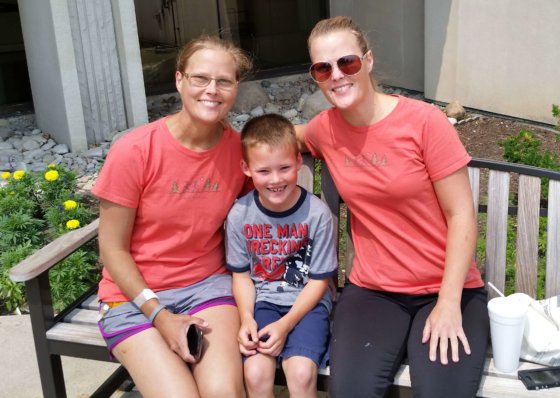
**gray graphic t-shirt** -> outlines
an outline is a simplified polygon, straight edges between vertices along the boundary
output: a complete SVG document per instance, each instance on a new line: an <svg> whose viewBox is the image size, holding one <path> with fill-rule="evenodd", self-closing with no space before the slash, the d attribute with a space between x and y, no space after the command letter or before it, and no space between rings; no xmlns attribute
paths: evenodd
<svg viewBox="0 0 560 398"><path fill-rule="evenodd" d="M290 209L283 212L273 212L263 207L258 198L258 193L254 190L237 201L230 211L226 221L226 267L233 272L245 272L249 270L257 292L256 301L265 301L279 305L291 306L309 279L322 279L331 277L337 273L337 260L334 242L332 216L327 206L318 198L301 188L300 200ZM321 302L331 310L331 294L328 290Z"/></svg>

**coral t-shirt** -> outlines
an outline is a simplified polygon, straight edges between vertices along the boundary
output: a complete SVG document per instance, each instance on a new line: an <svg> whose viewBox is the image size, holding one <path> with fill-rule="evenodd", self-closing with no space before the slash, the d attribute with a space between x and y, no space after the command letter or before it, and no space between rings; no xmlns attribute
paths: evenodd
<svg viewBox="0 0 560 398"><path fill-rule="evenodd" d="M446 177L466 165L470 159L456 132L442 112L433 105L399 96L397 107L381 121L365 127L356 127L347 123L335 107L318 114L307 126L305 140L313 156L324 159L340 194L351 211L350 223L355 252L349 280L354 284L371 289L410 294L426 294L439 292L444 271L447 225L433 187L433 182ZM468 288L484 286L480 274L473 259L464 286Z"/></svg>
<svg viewBox="0 0 560 398"><path fill-rule="evenodd" d="M155 291L188 286L214 274L226 273L224 247L224 221L233 202L252 188L251 182L240 169L241 149L239 133L226 126L221 140L211 149L201 152L194 152L180 145L172 136L164 118L134 130L120 139L113 145L92 191L96 196L123 206L138 209L132 233L130 252L148 286ZM113 281L108 271L104 268L98 294L100 299L107 302L128 300Z"/></svg>

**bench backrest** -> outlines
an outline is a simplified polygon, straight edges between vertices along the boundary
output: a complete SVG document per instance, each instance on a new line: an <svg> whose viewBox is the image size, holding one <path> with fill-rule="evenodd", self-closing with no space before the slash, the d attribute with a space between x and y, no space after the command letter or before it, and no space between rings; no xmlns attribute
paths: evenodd
<svg viewBox="0 0 560 398"><path fill-rule="evenodd" d="M560 294L560 173L534 167L487 160L473 159L469 164L469 175L479 226L479 247L486 248L474 254L485 280L491 282L502 291L506 291L506 270L508 270L508 283L513 284L515 291L526 293L533 297L537 297L537 284L544 278L544 291L539 292L540 298L554 296ZM327 204L333 213L335 225L335 241L345 243L338 246L339 258L343 259L339 277L339 285L350 271L353 252L351 237L344 227L349 225L347 218L349 214L339 196L327 168L320 165L320 173L316 173L315 160L307 153L304 157L304 165L299 174L298 183L307 189L320 195L321 199ZM510 258L509 262L514 263L513 272L508 266L508 253L515 254L515 259ZM542 193L548 179L548 194L542 199ZM539 234L539 230L545 230L546 234ZM489 296L493 297L494 293L489 291Z"/></svg>
<svg viewBox="0 0 560 398"><path fill-rule="evenodd" d="M508 163L475 159L469 163L469 174L479 226L479 245L485 250L478 250L478 264L487 282L491 282L502 291L506 291L506 279L512 290L526 293L535 298L551 297L560 294L560 172ZM307 153L304 157L304 164L298 176L298 183L310 191L317 193L332 211L335 224L334 232L338 247L340 264L339 287L343 284L350 271L353 252L351 237L347 230L349 213L340 199L328 170L319 161L321 173L315 173L315 160ZM23 282L29 281L45 272L81 246L97 236L98 219L87 226L65 234L36 252L10 270L11 280ZM544 278L544 289L536 290ZM515 259L507 259L508 255L515 255ZM542 198L542 190L549 192ZM494 297L491 290L489 296Z"/></svg>

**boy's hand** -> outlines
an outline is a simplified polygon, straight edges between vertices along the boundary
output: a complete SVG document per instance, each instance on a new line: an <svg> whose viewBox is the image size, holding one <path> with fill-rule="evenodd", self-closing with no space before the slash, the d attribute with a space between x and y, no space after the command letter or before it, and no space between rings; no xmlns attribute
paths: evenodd
<svg viewBox="0 0 560 398"><path fill-rule="evenodd" d="M258 336L259 340L257 349L259 353L269 355L275 357L279 356L286 342L287 336L291 329L284 324L281 319L268 325L259 331Z"/></svg>
<svg viewBox="0 0 560 398"><path fill-rule="evenodd" d="M257 354L258 337L257 330L257 325L256 321L252 318L243 320L238 335L238 339L240 351L243 355L249 356Z"/></svg>

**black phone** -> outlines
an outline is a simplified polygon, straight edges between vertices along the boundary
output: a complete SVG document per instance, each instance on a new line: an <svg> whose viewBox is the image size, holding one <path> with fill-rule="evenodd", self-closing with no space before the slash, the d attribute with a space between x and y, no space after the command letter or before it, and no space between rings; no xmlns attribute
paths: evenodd
<svg viewBox="0 0 560 398"><path fill-rule="evenodd" d="M197 363L202 356L203 336L203 332L196 324L192 324L188 327L186 335L188 347L190 353L195 359Z"/></svg>
<svg viewBox="0 0 560 398"><path fill-rule="evenodd" d="M556 387L560 387L560 366L554 366L556 367L536 368L537 369L522 370L518 371L518 377L523 383L528 390L533 390L546 389Z"/></svg>

